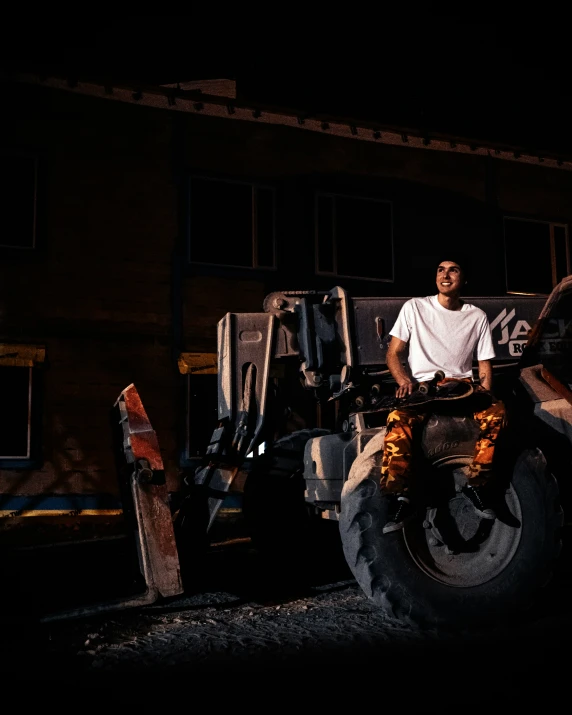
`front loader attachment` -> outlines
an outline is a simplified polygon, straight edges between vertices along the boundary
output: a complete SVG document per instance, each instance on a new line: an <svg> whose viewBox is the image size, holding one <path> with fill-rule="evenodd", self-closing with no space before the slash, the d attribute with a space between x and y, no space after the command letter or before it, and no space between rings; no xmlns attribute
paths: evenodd
<svg viewBox="0 0 572 715"><path fill-rule="evenodd" d="M195 502L193 509L194 518L201 521L206 531L210 529L235 477L247 455L260 443L266 412L271 359L275 336L275 316L265 313L253 313L239 314L228 313L218 324L218 413L219 423L213 433L202 464L195 473L188 500Z"/></svg>

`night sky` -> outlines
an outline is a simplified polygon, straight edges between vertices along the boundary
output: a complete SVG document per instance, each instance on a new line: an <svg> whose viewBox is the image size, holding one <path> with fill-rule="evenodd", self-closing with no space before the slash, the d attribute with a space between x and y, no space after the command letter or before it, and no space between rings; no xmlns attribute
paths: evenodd
<svg viewBox="0 0 572 715"><path fill-rule="evenodd" d="M142 16L104 20L54 22L54 16L36 19L34 26L16 24L10 29L11 47L2 49L4 63L32 68L42 67L55 72L152 84L221 77L236 79L240 96L256 101L302 109L310 113L337 114L430 133L435 132L529 148L548 154L572 154L571 121L568 107L572 102L571 64L564 19L553 18L545 22L536 12L533 18L499 22L421 17L384 17L383 21L364 15L361 31L332 32L325 17L322 32L278 35L268 29L277 27L260 21L254 33L242 33L233 26L194 16Z"/></svg>

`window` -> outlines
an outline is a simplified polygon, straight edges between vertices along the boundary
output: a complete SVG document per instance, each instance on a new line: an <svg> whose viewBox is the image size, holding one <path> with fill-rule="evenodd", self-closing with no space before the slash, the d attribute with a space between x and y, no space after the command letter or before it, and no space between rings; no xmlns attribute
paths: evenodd
<svg viewBox="0 0 572 715"><path fill-rule="evenodd" d="M321 193L316 196L316 265L318 274L360 278L389 282L394 281L394 261L392 205L389 201ZM372 261L372 254L379 257Z"/></svg>
<svg viewBox="0 0 572 715"><path fill-rule="evenodd" d="M187 379L188 394L187 405L187 442L185 451L187 459L199 458L203 457L210 442L212 434L218 423L217 374L188 374Z"/></svg>
<svg viewBox="0 0 572 715"><path fill-rule="evenodd" d="M218 378L217 357L216 353L193 353L187 352L181 354L179 358L179 371L186 376L186 434L184 450L184 461L203 458L214 431L218 424ZM253 453L246 455L247 460L264 452L265 443L256 447Z"/></svg>
<svg viewBox="0 0 572 715"><path fill-rule="evenodd" d="M37 196L37 159L30 156L11 154L0 154L0 213L2 220L0 231L0 248L20 250L32 249L36 248Z"/></svg>
<svg viewBox="0 0 572 715"><path fill-rule="evenodd" d="M556 285L566 276L570 274L570 253L567 224L506 217L504 218L504 229L506 284L508 293L516 293L549 294Z"/></svg>
<svg viewBox="0 0 572 715"><path fill-rule="evenodd" d="M0 391L2 395L3 404L0 413L0 459L29 459L31 442L31 424L32 368L24 367L6 367L0 366Z"/></svg>
<svg viewBox="0 0 572 715"><path fill-rule="evenodd" d="M39 412L39 366L44 361L45 348L37 346L0 344L0 393L3 397L0 412L0 467L29 467L37 455L35 454L38 441Z"/></svg>
<svg viewBox="0 0 572 715"><path fill-rule="evenodd" d="M204 457L214 431L218 424L218 398L217 375L187 375L187 382L188 397L187 402L187 441L185 447L185 459L196 459ZM265 442L255 447L254 451L246 455L247 460L265 452Z"/></svg>
<svg viewBox="0 0 572 715"><path fill-rule="evenodd" d="M186 397L185 404L186 421L183 452L183 461L190 460L203 457L208 446L213 432L218 424L217 362L216 353L202 353L186 352L180 354L178 362L179 372L185 376Z"/></svg>
<svg viewBox="0 0 572 715"><path fill-rule="evenodd" d="M254 184L192 177L190 184L190 229L189 260L196 264L206 264L253 269L275 269L275 191L271 188Z"/></svg>

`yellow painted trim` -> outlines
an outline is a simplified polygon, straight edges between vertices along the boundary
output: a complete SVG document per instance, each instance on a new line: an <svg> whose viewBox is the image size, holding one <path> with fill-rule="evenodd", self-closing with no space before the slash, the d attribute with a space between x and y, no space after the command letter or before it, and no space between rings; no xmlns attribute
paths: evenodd
<svg viewBox="0 0 572 715"><path fill-rule="evenodd" d="M13 344L0 343L0 366L33 367L45 361L45 347L37 345Z"/></svg>
<svg viewBox="0 0 572 715"><path fill-rule="evenodd" d="M217 359L216 353L206 353L184 352L179 355L178 362L178 367L181 374L198 374L202 375L209 374L217 374L218 370Z"/></svg>

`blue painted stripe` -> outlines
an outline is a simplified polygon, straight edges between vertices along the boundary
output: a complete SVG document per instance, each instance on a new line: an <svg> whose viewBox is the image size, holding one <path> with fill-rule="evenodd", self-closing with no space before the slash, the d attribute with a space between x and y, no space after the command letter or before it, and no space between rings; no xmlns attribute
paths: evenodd
<svg viewBox="0 0 572 715"><path fill-rule="evenodd" d="M97 510L122 509L122 503L115 495L107 494L91 494L87 495L77 494L61 495L57 494L23 495L0 494L0 510L7 511L37 510L50 511L62 510L66 511L81 510Z"/></svg>
<svg viewBox="0 0 572 715"><path fill-rule="evenodd" d="M222 505L223 507L232 508L242 508L242 494L238 493L228 493L225 498Z"/></svg>
<svg viewBox="0 0 572 715"><path fill-rule="evenodd" d="M99 510L122 510L122 503L116 496L109 494L96 494L84 495L80 494L58 495L51 494L33 495L20 495L0 494L0 511L52 511ZM223 502L223 506L227 508L242 508L242 493L228 493Z"/></svg>

